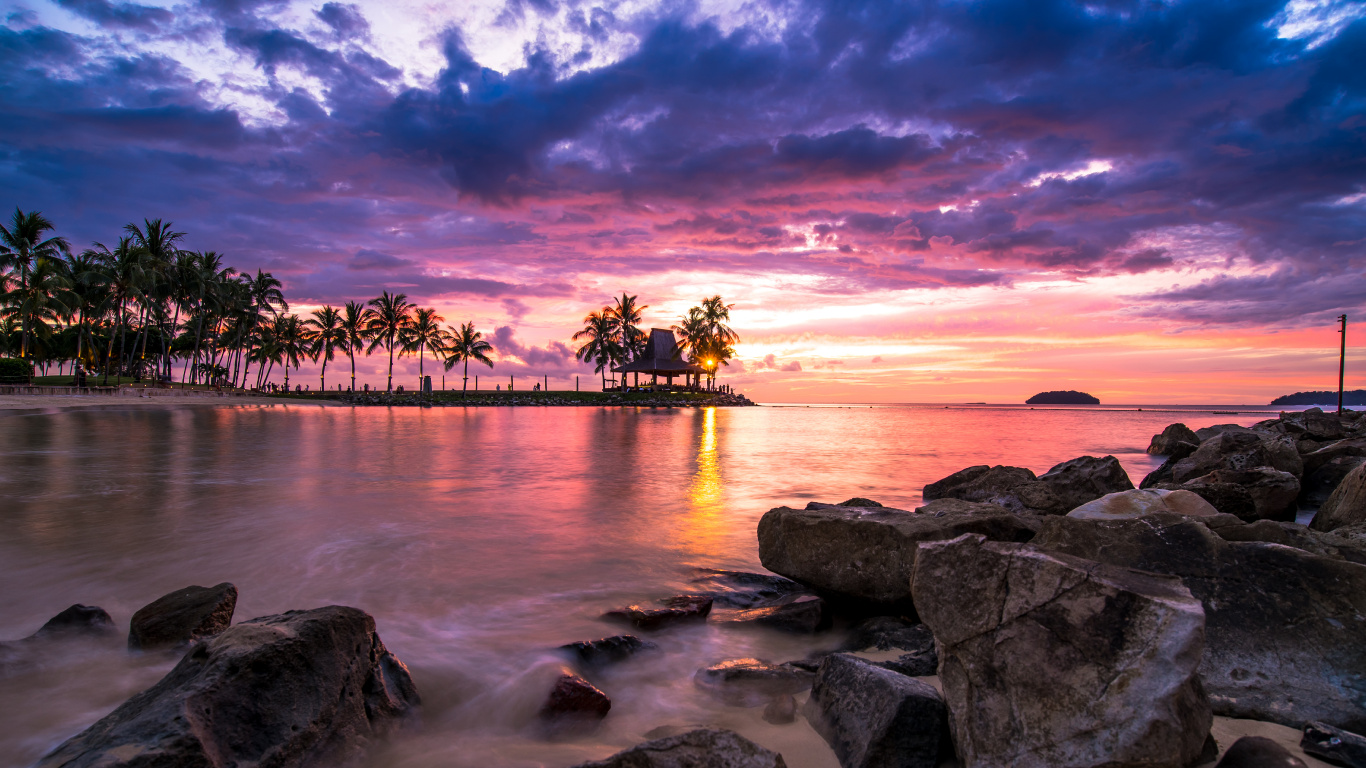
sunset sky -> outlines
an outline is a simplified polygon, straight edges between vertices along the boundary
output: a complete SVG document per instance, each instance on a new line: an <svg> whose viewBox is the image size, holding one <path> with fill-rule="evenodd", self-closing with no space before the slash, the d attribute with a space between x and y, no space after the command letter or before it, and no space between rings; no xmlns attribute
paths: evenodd
<svg viewBox="0 0 1366 768"><path fill-rule="evenodd" d="M238 269L265 269L283 280L294 312L395 291L491 335L501 358L491 377L550 375L552 389L598 378L571 358L571 338L585 314L626 290L648 305L645 326L667 327L702 297L719 293L732 303L740 356L721 377L762 402L1019 402L1042 389L1085 389L1108 403L1262 403L1279 393L1337 387L1337 314L1366 321L1366 4L1328 0L1202 2L997 0L927 3L551 0L334 3L240 0L140 4L94 0L0 2L0 204L43 211L76 246L115 241L123 224L146 217L172 220L190 248L218 251ZM1366 324L1349 331L1348 388L1366 387ZM383 383L383 361L361 360L365 381Z"/></svg>

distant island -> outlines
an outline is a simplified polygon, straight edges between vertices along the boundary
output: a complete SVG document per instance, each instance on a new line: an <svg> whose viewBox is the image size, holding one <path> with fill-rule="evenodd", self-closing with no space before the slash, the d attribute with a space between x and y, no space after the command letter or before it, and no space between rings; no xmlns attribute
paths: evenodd
<svg viewBox="0 0 1366 768"><path fill-rule="evenodd" d="M1336 406L1338 393L1334 391L1311 391L1296 393L1279 397L1271 401L1269 405L1331 405ZM1343 405L1366 405L1366 390L1359 389L1343 392Z"/></svg>
<svg viewBox="0 0 1366 768"><path fill-rule="evenodd" d="M1037 394L1027 400L1026 404L1034 405L1038 404L1055 405L1078 405L1082 404L1093 405L1101 404L1098 399L1087 393L1070 390L1064 391L1050 391Z"/></svg>

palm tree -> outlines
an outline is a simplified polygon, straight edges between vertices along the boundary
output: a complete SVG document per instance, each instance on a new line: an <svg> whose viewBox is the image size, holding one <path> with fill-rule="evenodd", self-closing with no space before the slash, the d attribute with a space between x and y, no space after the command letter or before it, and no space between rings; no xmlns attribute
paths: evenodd
<svg viewBox="0 0 1366 768"><path fill-rule="evenodd" d="M109 305L114 314L114 324L111 331L105 356L103 384L107 384L109 371L113 364L113 349L115 338L119 340L119 367L115 376L123 374L124 347L128 304L141 299L147 279L144 263L144 253L134 245L130 237L121 237L113 250L98 242L94 243L94 248L89 251L100 263L104 273L104 280L110 292Z"/></svg>
<svg viewBox="0 0 1366 768"><path fill-rule="evenodd" d="M142 227L132 222L123 227L136 247L144 254L148 261L146 268L150 277L148 288L144 293L142 312L143 321L140 336L142 350L139 356L145 359L151 319L155 316L159 330L163 321L169 317L168 304L173 302L178 304L183 283L177 267L182 267L179 243L186 233L173 231L171 222L144 219ZM169 350L166 345L164 333L158 333L162 341L163 362L169 365Z"/></svg>
<svg viewBox="0 0 1366 768"><path fill-rule="evenodd" d="M39 261L45 259L54 261L70 253L70 246L63 237L42 238L45 233L54 229L54 225L39 212L33 211L26 213L16 207L9 226L0 225L0 270L13 270L20 291L27 291L31 273ZM27 355L29 332L25 317L20 315L21 336L20 357Z"/></svg>
<svg viewBox="0 0 1366 768"><path fill-rule="evenodd" d="M606 390L605 370L614 362L623 357L623 353L612 308L604 307L599 311L594 311L585 317L585 327L573 336L573 340L586 339L586 343L575 352L576 359L587 362L591 361L596 363L595 372L602 373L602 388Z"/></svg>
<svg viewBox="0 0 1366 768"><path fill-rule="evenodd" d="M386 289L381 296L367 303L374 309L367 325L367 331L373 339L367 351L368 354L381 345L389 351L389 361L387 391L392 392L392 373L394 354L400 335L404 333L412 322L411 312L416 306L407 301L406 294L390 294Z"/></svg>
<svg viewBox="0 0 1366 768"><path fill-rule="evenodd" d="M402 353L418 352L419 358L419 381L418 392L422 391L422 384L425 377L423 363L425 350L430 348L436 354L441 350L447 337L447 332L438 325L444 318L436 314L435 308L416 308L410 322L403 335Z"/></svg>
<svg viewBox="0 0 1366 768"><path fill-rule="evenodd" d="M70 289L70 282L65 275L64 262L44 257L36 260L21 284L5 292L0 300L5 306L0 311L0 317L17 317L23 330L21 357L35 357L35 344L31 343L30 336L34 340L51 338L54 324L73 314L76 298Z"/></svg>
<svg viewBox="0 0 1366 768"><path fill-rule="evenodd" d="M74 300L73 312L77 330L75 359L78 364L84 359L85 348L83 344L86 337L90 338L90 349L93 361L94 337L89 328L91 319L103 315L109 307L111 293L108 287L108 275L98 254L90 249L79 254L71 256L66 263L65 276L69 282L72 296Z"/></svg>
<svg viewBox="0 0 1366 768"><path fill-rule="evenodd" d="M373 312L359 302L353 301L348 301L345 306L341 320L341 327L345 340L345 350L349 355L351 363L351 391L355 392L355 361L354 354L357 349L363 349L365 344L369 339L368 325Z"/></svg>
<svg viewBox="0 0 1366 768"><path fill-rule="evenodd" d="M706 318L701 307L693 306L679 323L670 328L678 335L678 349L680 354L687 354L689 360L695 362L704 359L710 335Z"/></svg>
<svg viewBox="0 0 1366 768"><path fill-rule="evenodd" d="M271 317L278 317L280 312L288 310L288 304L282 293L282 283L271 275L258 269L255 279L246 275L247 295L249 303L245 311L244 324L240 331L246 344L246 364L243 371L243 380L245 384L251 358L252 332L262 325L260 321L269 313Z"/></svg>
<svg viewBox="0 0 1366 768"><path fill-rule="evenodd" d="M444 361L445 369L450 371L456 363L463 363L462 399L466 396L468 381L468 364L471 359L493 368L495 363L487 355L495 350L490 343L484 340L482 334L475 329L472 322L468 322L458 327L448 325L448 332L444 349L447 354Z"/></svg>
<svg viewBox="0 0 1366 768"><path fill-rule="evenodd" d="M335 350L349 351L349 344L347 334L342 324L342 314L334 307L325 304L322 308L313 312L313 317L304 323L310 329L309 336L312 343L311 356L315 359L322 358L322 364L320 375L320 391L326 391L325 378L326 364L334 358Z"/></svg>
<svg viewBox="0 0 1366 768"><path fill-rule="evenodd" d="M284 385L285 391L289 391L289 367L299 368L301 359L309 356L313 347L305 324L298 315L282 315L275 318L273 334L282 360L285 374Z"/></svg>
<svg viewBox="0 0 1366 768"><path fill-rule="evenodd" d="M638 327L642 319L642 313L649 305L637 305L637 296L628 296L624 291L622 296L614 298L615 306L610 308L609 312L615 323L620 339L620 344L625 354L624 362L629 362L639 356L643 350L647 339L647 334Z"/></svg>

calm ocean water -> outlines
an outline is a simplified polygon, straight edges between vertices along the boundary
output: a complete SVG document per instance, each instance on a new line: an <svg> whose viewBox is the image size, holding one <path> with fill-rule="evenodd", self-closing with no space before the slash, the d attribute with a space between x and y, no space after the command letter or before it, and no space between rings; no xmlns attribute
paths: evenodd
<svg viewBox="0 0 1366 768"><path fill-rule="evenodd" d="M1085 454L1118 456L1135 483L1158 463L1144 453L1150 437L1175 420L1196 428L1217 423L1252 424L1268 414L1217 415L1204 411L863 406L684 410L567 408L463 409L194 408L0 417L0 640L25 636L72 602L103 606L125 632L130 614L157 597L184 585L234 581L240 591L237 619L329 604L354 605L375 615L383 641L410 666L425 703L422 725L371 755L369 767L565 766L630 746L659 726L710 723L730 727L782 753L791 768L835 767L833 754L805 724L770 726L753 710L721 707L693 688L690 677L699 666L751 654L778 662L805 655L811 641L703 625L658 637L663 651L622 665L596 680L615 700L611 714L596 734L547 742L535 727L535 714L559 668L549 647L619 632L595 618L606 609L686 591L697 567L760 570L754 528L770 507L863 496L908 509L919 503L922 486L971 464L1014 464L1042 473L1057 462ZM175 658L127 655L120 640L64 655L0 682L0 765L24 766L166 673Z"/></svg>

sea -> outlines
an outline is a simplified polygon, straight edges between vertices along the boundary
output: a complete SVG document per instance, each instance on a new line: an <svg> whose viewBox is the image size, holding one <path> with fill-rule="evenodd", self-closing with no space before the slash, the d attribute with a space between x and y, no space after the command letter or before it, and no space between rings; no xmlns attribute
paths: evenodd
<svg viewBox="0 0 1366 768"><path fill-rule="evenodd" d="M757 552L756 523L769 508L863 497L909 511L921 503L922 486L972 464L1009 464L1039 472L1079 455L1115 455L1136 484L1160 462L1144 452L1152 436L1174 421L1196 428L1225 423L1250 425L1280 410L1254 406L999 406L941 405L774 405L738 408L590 408L187 407L0 416L0 640L19 639L74 602L106 608L125 635L133 612L181 586L232 582L240 591L235 620L333 604L353 606L373 614L385 645L407 664L424 701L420 720L369 752L365 768L561 767L605 756L658 734L704 724L730 728L783 754L790 768L832 768L838 764L828 746L804 723L770 725L756 709L726 707L692 684L697 669L729 658L754 657L781 663L839 643L837 633L812 639L705 624L667 630L650 638L660 649L603 671L592 679L614 700L610 714L596 729L550 734L536 714L564 663L555 647L624 631L599 619L606 610L690 591L707 568L763 571ZM174 654L129 654L121 637L44 657L41 663L0 673L0 766L26 766L164 675L178 659Z"/></svg>

